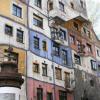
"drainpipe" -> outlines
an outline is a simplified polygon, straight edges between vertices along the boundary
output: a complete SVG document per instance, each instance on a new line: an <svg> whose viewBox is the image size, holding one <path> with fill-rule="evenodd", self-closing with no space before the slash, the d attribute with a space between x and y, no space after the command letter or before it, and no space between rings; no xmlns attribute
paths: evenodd
<svg viewBox="0 0 100 100"><path fill-rule="evenodd" d="M29 1L31 0L27 0L26 2L27 8L27 15L26 13L27 17L26 16L27 20L27 24L28 34L28 49L26 51L26 74L25 72L26 76L25 74L26 82L25 86L26 88L26 100L28 100L28 95L27 82L28 82L27 77L28 79L27 71L28 65L27 61L28 55L27 53L29 49L29 33L30 35L29 26L29 15L28 17L29 13Z"/></svg>
<svg viewBox="0 0 100 100"><path fill-rule="evenodd" d="M54 89L53 94L53 100L56 100L56 91L55 78L55 69L53 59L53 52L52 52L51 53L52 60L52 64L53 74L53 91ZM50 34L51 32L51 28L49 24L50 18L49 14L48 5L50 0L48 0L47 3L47 8L48 20L48 25L50 29ZM52 40L51 38L51 52L52 51ZM50 19L53 20L53 19L54 18Z"/></svg>

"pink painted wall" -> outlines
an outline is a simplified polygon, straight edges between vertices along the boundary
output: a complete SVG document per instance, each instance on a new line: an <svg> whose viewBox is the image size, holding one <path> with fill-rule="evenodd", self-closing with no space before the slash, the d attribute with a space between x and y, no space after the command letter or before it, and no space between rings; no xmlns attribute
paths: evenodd
<svg viewBox="0 0 100 100"><path fill-rule="evenodd" d="M29 78L27 82L27 86L28 84L27 89L28 93L27 91L28 95L28 100L37 100L37 88L43 88L43 100L47 100L47 92L49 92L53 94L54 92L54 87L53 89L54 86L52 84L46 83L40 81L34 80L31 78ZM59 100L59 90L61 90L65 91L65 89L61 87L57 86L55 87L56 95L56 100ZM66 100L75 100L73 98L73 94L71 94L67 93L67 97Z"/></svg>

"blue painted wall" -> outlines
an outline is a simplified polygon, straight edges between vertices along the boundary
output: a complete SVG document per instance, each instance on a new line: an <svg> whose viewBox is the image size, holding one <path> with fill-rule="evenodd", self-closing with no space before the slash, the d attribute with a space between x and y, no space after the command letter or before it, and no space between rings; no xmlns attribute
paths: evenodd
<svg viewBox="0 0 100 100"><path fill-rule="evenodd" d="M62 64L62 60L61 56L56 56L52 55L52 49L53 41L51 40L47 37L41 33L36 32L34 31L30 31L29 45L30 49L31 52L41 57L43 57L52 61L52 60L57 63L66 67L72 67L72 62L71 53L71 49L69 47L61 46L60 47L60 51L63 49L67 51L67 55L68 65L64 65ZM39 39L39 47L40 45L39 49L34 48L34 36L38 37ZM44 51L42 48L42 42L44 39L47 43L47 51Z"/></svg>

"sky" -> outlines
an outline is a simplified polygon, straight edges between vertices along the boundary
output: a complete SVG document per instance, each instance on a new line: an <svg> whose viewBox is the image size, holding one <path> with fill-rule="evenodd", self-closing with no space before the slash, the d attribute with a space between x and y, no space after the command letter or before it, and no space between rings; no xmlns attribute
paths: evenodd
<svg viewBox="0 0 100 100"><path fill-rule="evenodd" d="M92 21L94 30L100 41L100 0L86 0L87 4L87 8L88 14L89 19Z"/></svg>

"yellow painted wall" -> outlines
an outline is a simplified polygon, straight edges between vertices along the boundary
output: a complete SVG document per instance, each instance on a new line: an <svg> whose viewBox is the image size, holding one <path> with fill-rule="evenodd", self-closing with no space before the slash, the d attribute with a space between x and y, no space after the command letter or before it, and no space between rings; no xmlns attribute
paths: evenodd
<svg viewBox="0 0 100 100"><path fill-rule="evenodd" d="M13 52L18 53L19 57L18 55L18 72L22 74L25 74L26 62L25 58L26 60L26 52L23 50L15 48L13 48ZM9 46L0 46L0 51L4 53L4 50L9 48L7 47Z"/></svg>
<svg viewBox="0 0 100 100"><path fill-rule="evenodd" d="M26 20L27 16L27 6L23 3L18 0L0 0L0 15L2 15L10 18L14 20L15 21L19 22L25 25L27 25L27 18ZM22 12L23 18L21 18L17 17L12 14L12 7L13 3L17 4L22 6Z"/></svg>

